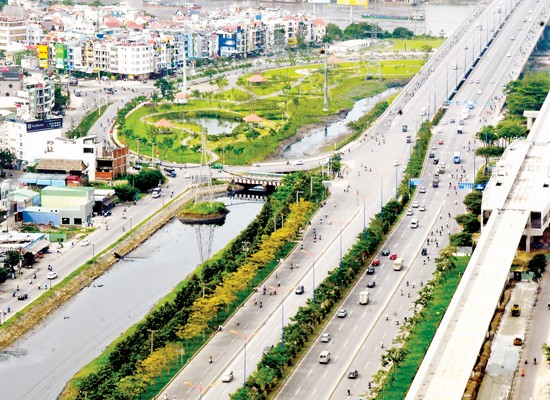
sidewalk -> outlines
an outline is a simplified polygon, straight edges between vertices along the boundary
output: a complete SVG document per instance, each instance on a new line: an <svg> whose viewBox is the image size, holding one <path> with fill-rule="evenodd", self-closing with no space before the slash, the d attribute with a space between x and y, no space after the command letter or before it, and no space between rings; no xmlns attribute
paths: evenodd
<svg viewBox="0 0 550 400"><path fill-rule="evenodd" d="M540 399L546 399L550 398L550 365L545 359L542 349L543 343L550 344L550 311L547 307L550 302L550 274L546 272L540 282L541 291L538 296L534 295L537 300L537 306L534 306L530 315L525 336L525 340L517 373L512 386L512 394L511 398L515 400ZM525 376L521 377L521 370L525 370ZM538 360L534 366L534 358ZM529 361L527 365L524 364L525 360Z"/></svg>

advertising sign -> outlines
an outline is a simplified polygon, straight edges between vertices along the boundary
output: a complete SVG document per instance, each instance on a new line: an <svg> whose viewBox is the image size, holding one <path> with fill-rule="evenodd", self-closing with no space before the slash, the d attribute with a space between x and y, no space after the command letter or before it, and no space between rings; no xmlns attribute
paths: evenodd
<svg viewBox="0 0 550 400"><path fill-rule="evenodd" d="M40 120L25 123L27 127L27 132L33 132L46 130L61 129L63 126L63 118L54 118L56 119Z"/></svg>
<svg viewBox="0 0 550 400"><path fill-rule="evenodd" d="M39 44L38 49L39 67L43 69L47 69L49 65L48 46L46 45L40 45Z"/></svg>
<svg viewBox="0 0 550 400"><path fill-rule="evenodd" d="M343 5L360 6L368 7L368 0L337 0L337 4L339 5Z"/></svg>
<svg viewBox="0 0 550 400"><path fill-rule="evenodd" d="M321 4L330 4L331 2L331 0L307 0L308 3Z"/></svg>
<svg viewBox="0 0 550 400"><path fill-rule="evenodd" d="M55 68L58 69L65 69L66 62L67 56L67 49L65 45L61 43L56 43L55 46Z"/></svg>

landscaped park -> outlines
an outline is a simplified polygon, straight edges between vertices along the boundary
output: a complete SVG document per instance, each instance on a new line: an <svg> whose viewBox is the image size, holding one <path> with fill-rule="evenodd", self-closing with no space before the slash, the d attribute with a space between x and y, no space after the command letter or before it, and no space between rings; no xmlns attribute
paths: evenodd
<svg viewBox="0 0 550 400"><path fill-rule="evenodd" d="M261 161L274 154L281 142L294 136L299 128L318 123L322 123L350 109L356 101L377 95L388 88L402 85L422 68L424 60L412 59L382 60L375 65L366 61L344 62L331 55L328 59L328 88L329 106L328 111L323 111L324 77L324 64L300 65L244 75L237 80L236 84L230 86L224 77L214 79L206 91L192 90L185 105L172 102L144 102L129 112L125 118L118 118L118 138L134 152L148 159L153 158L164 162L199 163L201 155L201 135L203 128L207 136L207 146L212 161L225 164L244 165Z"/></svg>

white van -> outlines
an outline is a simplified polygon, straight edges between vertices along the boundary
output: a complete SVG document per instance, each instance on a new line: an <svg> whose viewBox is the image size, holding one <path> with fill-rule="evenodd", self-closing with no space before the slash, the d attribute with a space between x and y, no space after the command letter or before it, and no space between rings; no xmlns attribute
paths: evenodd
<svg viewBox="0 0 550 400"><path fill-rule="evenodd" d="M401 258L397 258L394 260L393 269L396 271L398 271L402 269L404 264L404 260Z"/></svg>
<svg viewBox="0 0 550 400"><path fill-rule="evenodd" d="M410 223L410 227L413 229L419 228L418 227L418 220L416 219L412 219Z"/></svg>
<svg viewBox="0 0 550 400"><path fill-rule="evenodd" d="M330 360L331 353L330 352L325 350L320 353L318 361L322 364L328 364L328 363Z"/></svg>

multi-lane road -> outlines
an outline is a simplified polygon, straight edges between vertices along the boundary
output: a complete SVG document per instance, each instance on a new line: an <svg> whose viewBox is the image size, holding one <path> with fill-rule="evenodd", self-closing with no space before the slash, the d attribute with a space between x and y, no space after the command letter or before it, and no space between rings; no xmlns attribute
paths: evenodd
<svg viewBox="0 0 550 400"><path fill-rule="evenodd" d="M279 280L286 293L282 296L253 296L221 332L190 363L162 394L176 394L185 398L198 397L202 391L204 398L225 398L239 387L260 359L263 348L280 340L281 318L285 324L310 294L313 282L318 283L326 276L328 270L338 265L339 255L351 247L365 220L380 210L380 201L385 202L395 194L395 181L400 180L402 167L414 149L405 143L401 125L406 124L414 131L421 123L420 109L425 106L429 114L453 89L453 74L460 76L467 72L494 33L499 33L493 46L500 43L496 54L486 53L468 78L453 102L446 117L447 124L435 129L434 143L444 142L434 150L448 168L437 190L430 187L433 165L427 164L424 177L427 194L417 194L417 200L425 205L426 211L413 210L420 223L419 229L410 229L408 222L411 217L404 217L406 223L400 224L392 234L386 246L405 258L405 268L401 272L392 271L389 261L385 257L373 278L367 277L360 282L343 304L349 314L346 319L332 319L325 330L333 335L330 343L316 343L279 393L279 398L307 397L312 398L345 398L348 388L354 393L364 392L373 373L378 369L381 343L389 344L399 329L395 322L407 315L421 280L426 282L434 268L433 259L437 251L433 241L428 247L431 259L420 257L419 252L433 231L439 246L445 246L449 232L458 229L450 217L464 211L461 201L464 192L451 190L458 183L457 174L462 175L463 180L473 181L474 171L473 149L474 134L485 121L489 122L496 118L502 91L501 86L510 79L509 66L494 67L495 60L503 59L501 47L511 51L509 35L529 30L534 23L525 18L523 30L513 24L504 24L505 11L499 1L494 1L480 7L468 22L443 46L396 100L393 106L362 140L349 146L344 154L345 178L332 183L332 197L312 220L312 226L306 231L304 241L305 252L296 251L285 260L275 276L268 278L265 285L277 287ZM451 118L457 121L465 102L472 102L475 106L461 136L457 134L457 124L450 124ZM378 283L371 291L372 303L365 306L358 305L358 292L369 278ZM330 348L334 355L329 365L319 365L317 359L319 350ZM452 155L456 150L462 153L464 172L453 164ZM346 377L349 368L359 370L359 378L351 386ZM520 68L526 54L513 53L508 59ZM236 378L230 383L221 383L219 377L230 369ZM304 284L307 296L294 295L292 288ZM314 226L323 239L312 244L311 231ZM522 4L534 10L537 2L533 0ZM254 305L254 300L264 302L261 309ZM214 363L209 365L208 358L213 355ZM398 160L399 167L393 167L393 160ZM301 266L291 270L290 263ZM515 3L509 2L506 13ZM499 32L499 22L505 27Z"/></svg>

